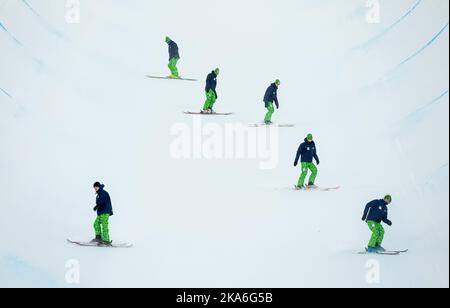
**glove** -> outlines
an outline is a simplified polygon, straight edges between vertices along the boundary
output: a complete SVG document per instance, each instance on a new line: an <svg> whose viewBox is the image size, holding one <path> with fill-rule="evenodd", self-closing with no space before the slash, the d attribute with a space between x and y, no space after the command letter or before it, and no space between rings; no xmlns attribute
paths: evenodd
<svg viewBox="0 0 450 308"><path fill-rule="evenodd" d="M317 165L320 165L320 161L318 161L320 160L316 161Z"/></svg>
<svg viewBox="0 0 450 308"><path fill-rule="evenodd" d="M388 226L392 226L393 224L390 220L388 223Z"/></svg>
<svg viewBox="0 0 450 308"><path fill-rule="evenodd" d="M98 206L95 206L93 209L94 213L95 212L98 210Z"/></svg>
<svg viewBox="0 0 450 308"><path fill-rule="evenodd" d="M294 164L294 167L297 167L298 165L298 163L296 161Z"/></svg>

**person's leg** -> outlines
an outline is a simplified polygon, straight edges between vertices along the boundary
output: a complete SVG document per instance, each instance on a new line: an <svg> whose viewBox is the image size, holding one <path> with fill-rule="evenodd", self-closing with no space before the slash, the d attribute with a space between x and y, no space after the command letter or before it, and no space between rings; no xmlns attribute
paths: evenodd
<svg viewBox="0 0 450 308"><path fill-rule="evenodd" d="M308 163L308 169L311 170L312 173L309 179L308 185L315 185L315 181L318 174L318 170L314 163L310 163L309 165Z"/></svg>
<svg viewBox="0 0 450 308"><path fill-rule="evenodd" d="M382 236L380 233L380 225L382 230L382 228L381 224L373 221L368 221L367 223L369 227L369 228L372 232L372 235L368 245L369 248L377 248L380 241L380 237Z"/></svg>
<svg viewBox="0 0 450 308"><path fill-rule="evenodd" d="M268 103L267 107L266 107L268 111L267 111L264 122L266 123L272 122L272 117L275 111L274 105L273 102L269 102L271 103Z"/></svg>
<svg viewBox="0 0 450 308"><path fill-rule="evenodd" d="M93 227L94 225L94 229L96 238L99 236L101 236L101 224L100 217L98 216L95 221Z"/></svg>
<svg viewBox="0 0 450 308"><path fill-rule="evenodd" d="M210 90L210 91L206 93L206 98L207 96L203 109L204 111L212 109L213 106L215 102L216 98L214 91Z"/></svg>
<svg viewBox="0 0 450 308"><path fill-rule="evenodd" d="M177 64L179 59L175 58L174 58L169 61L169 65L168 66L171 72L171 76L174 77L179 77L179 73L177 68Z"/></svg>
<svg viewBox="0 0 450 308"><path fill-rule="evenodd" d="M168 67L171 73L170 77L174 77L175 76L174 73L174 59L170 59L169 62Z"/></svg>
<svg viewBox="0 0 450 308"><path fill-rule="evenodd" d="M382 243L383 243L385 234L385 230L382 225L383 224L379 224L378 227L378 231L377 231L379 235L377 242L377 247L381 247Z"/></svg>
<svg viewBox="0 0 450 308"><path fill-rule="evenodd" d="M173 63L172 59L170 59L168 65L168 67L170 71L171 72L169 77L172 77L173 75Z"/></svg>
<svg viewBox="0 0 450 308"><path fill-rule="evenodd" d="M210 99L209 110L213 111L214 106L217 100L217 99L216 95L214 91L210 90Z"/></svg>
<svg viewBox="0 0 450 308"><path fill-rule="evenodd" d="M173 61L173 75L178 78L179 78L179 72L177 66L179 59L177 58L176 57Z"/></svg>
<svg viewBox="0 0 450 308"><path fill-rule="evenodd" d="M206 110L210 110L212 111L217 100L216 94L213 90L209 90L209 100L208 109Z"/></svg>
<svg viewBox="0 0 450 308"><path fill-rule="evenodd" d="M109 219L110 215L106 214L100 216L101 232L102 240L106 242L110 242L109 229Z"/></svg>
<svg viewBox="0 0 450 308"><path fill-rule="evenodd" d="M308 173L308 164L306 163L301 163L301 168L302 172L298 182L298 187L303 187L305 182L306 177Z"/></svg>

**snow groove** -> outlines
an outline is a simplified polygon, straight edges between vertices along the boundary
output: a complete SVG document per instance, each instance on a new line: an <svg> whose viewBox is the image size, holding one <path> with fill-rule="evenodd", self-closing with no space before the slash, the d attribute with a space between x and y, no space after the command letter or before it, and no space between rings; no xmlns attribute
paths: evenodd
<svg viewBox="0 0 450 308"><path fill-rule="evenodd" d="M390 32L398 25L413 13L419 6L422 2L424 0L418 0L408 11L395 22L390 26L374 37L370 39L365 43L358 47L357 49L366 48L370 47L372 45L378 41Z"/></svg>
<svg viewBox="0 0 450 308"><path fill-rule="evenodd" d="M399 67L407 63L412 60L416 57L418 56L434 43L442 34L448 27L449 25L449 23L447 23L429 42L424 46L417 51L412 55L400 63L398 66Z"/></svg>

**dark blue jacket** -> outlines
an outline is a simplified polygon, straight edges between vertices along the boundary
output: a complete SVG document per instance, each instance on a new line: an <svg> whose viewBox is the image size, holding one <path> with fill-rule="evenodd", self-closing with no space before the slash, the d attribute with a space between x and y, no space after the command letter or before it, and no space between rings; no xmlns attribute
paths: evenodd
<svg viewBox="0 0 450 308"><path fill-rule="evenodd" d="M179 50L178 46L174 41L170 41L168 44L169 48L169 60L171 60L175 58L180 59Z"/></svg>
<svg viewBox="0 0 450 308"><path fill-rule="evenodd" d="M97 215L99 216L104 214L108 214L112 216L113 214L112 204L110 196L107 191L104 190L104 186L103 184L97 193L96 204Z"/></svg>
<svg viewBox="0 0 450 308"><path fill-rule="evenodd" d="M317 164L320 164L320 161L317 152L316 146L314 142L309 142L305 137L305 142L301 144L297 152L297 153L294 165L297 166L300 158L301 156L301 162L310 163L312 163L314 158L315 159Z"/></svg>
<svg viewBox="0 0 450 308"><path fill-rule="evenodd" d="M383 200L375 200L369 203L368 203L365 209L364 214L362 220L367 221L374 221L378 223L384 222L385 223L391 227L392 223L388 218L388 211L387 202Z"/></svg>
<svg viewBox="0 0 450 308"><path fill-rule="evenodd" d="M269 87L266 91L265 95L264 96L264 102L267 108L268 106L268 104L272 102L273 103L274 101L278 109L279 107L279 103L277 95L278 86L274 83L269 86Z"/></svg>
<svg viewBox="0 0 450 308"><path fill-rule="evenodd" d="M217 76L215 72L213 70L207 77L205 90L207 93L211 90L215 92L216 98L218 97L216 90L217 84Z"/></svg>

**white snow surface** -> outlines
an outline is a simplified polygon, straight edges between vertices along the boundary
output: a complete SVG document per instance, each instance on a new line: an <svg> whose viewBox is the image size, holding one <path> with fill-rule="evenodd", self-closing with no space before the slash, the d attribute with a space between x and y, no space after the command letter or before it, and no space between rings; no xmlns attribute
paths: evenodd
<svg viewBox="0 0 450 308"><path fill-rule="evenodd" d="M381 23L366 22L366 0L190 0L157 1L153 0L80 0L80 23L66 23L67 0L0 0L0 287L412 287L449 287L449 69L448 0L380 0ZM277 78L283 82L278 93L282 108L273 116L276 122L297 124L279 131L279 162L275 169L263 170L255 159L174 159L171 155L171 129L178 123L194 126L193 118L181 112L200 109L204 100L204 78L216 66L220 67L217 110L235 112L234 116L206 118L204 124L250 123L262 120L265 110L261 99L267 86ZM357 256L367 243L370 233L361 218L365 203L389 193L395 197L389 213L395 225L387 227L385 246L389 249L410 249L409 253L394 257ZM134 248L119 250L74 247L66 239L91 240L95 197L91 184L101 180L112 197L115 213L110 222L111 234L114 241L134 243ZM301 193L289 190L296 183L300 170L292 166L297 147L309 131L314 134L321 160L317 183L324 187L340 185L340 191L321 193ZM147 79L146 74L167 76L167 34L180 45L181 60L179 66L182 76L200 79L198 83ZM67 260L76 260L80 266L80 284L67 283ZM380 283L372 284L366 279L374 260L379 265Z"/></svg>

